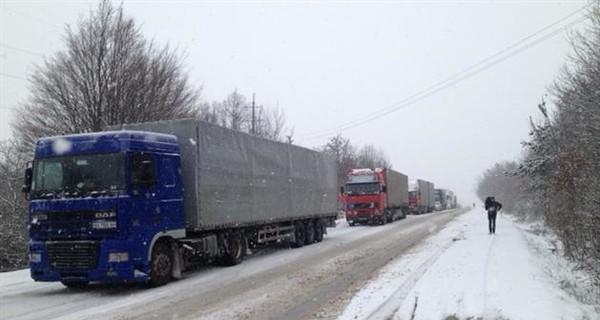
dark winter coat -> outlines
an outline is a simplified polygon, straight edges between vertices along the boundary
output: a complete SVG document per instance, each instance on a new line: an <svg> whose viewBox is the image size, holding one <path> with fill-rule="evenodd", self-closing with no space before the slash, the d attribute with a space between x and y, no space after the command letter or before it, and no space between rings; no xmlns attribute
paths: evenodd
<svg viewBox="0 0 600 320"><path fill-rule="evenodd" d="M500 202L496 201L489 197L488 197L485 202L485 210L487 210L489 212L497 212L501 210L502 209L502 205Z"/></svg>

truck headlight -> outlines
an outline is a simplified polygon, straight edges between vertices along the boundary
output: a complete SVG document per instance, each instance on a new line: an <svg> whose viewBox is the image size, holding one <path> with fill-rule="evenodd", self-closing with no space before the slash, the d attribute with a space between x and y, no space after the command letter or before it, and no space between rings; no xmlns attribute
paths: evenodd
<svg viewBox="0 0 600 320"><path fill-rule="evenodd" d="M30 262L35 263L40 263L41 261L41 254L39 253L31 253L30 252L29 257Z"/></svg>
<svg viewBox="0 0 600 320"><path fill-rule="evenodd" d="M113 229L117 227L117 223L116 221L106 220L96 220L92 222L92 228L95 229Z"/></svg>
<svg viewBox="0 0 600 320"><path fill-rule="evenodd" d="M48 219L48 218L47 214L35 214L31 215L31 223L34 224L38 223L40 221L44 221Z"/></svg>
<svg viewBox="0 0 600 320"><path fill-rule="evenodd" d="M117 253L109 253L108 262L125 262L129 260L129 256L128 252L119 252Z"/></svg>
<svg viewBox="0 0 600 320"><path fill-rule="evenodd" d="M375 203L373 202L370 203L370 208L375 208Z"/></svg>

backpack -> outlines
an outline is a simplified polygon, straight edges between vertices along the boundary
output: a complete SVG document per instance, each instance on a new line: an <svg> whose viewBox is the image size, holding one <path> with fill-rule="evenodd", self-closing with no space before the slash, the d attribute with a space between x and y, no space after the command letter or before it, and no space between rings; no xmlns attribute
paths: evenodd
<svg viewBox="0 0 600 320"><path fill-rule="evenodd" d="M494 201L493 197L489 196L485 199L485 210L487 210L492 206L493 206Z"/></svg>

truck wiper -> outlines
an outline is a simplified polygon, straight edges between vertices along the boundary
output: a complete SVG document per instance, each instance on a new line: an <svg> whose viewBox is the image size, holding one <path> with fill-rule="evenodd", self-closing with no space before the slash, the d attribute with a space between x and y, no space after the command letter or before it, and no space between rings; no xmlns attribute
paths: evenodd
<svg viewBox="0 0 600 320"><path fill-rule="evenodd" d="M108 190L104 189L105 190L98 190L90 191L90 196L93 197L106 196L108 194Z"/></svg>
<svg viewBox="0 0 600 320"><path fill-rule="evenodd" d="M40 198L45 199L52 199L56 198L56 193L51 191L45 191L40 193Z"/></svg>

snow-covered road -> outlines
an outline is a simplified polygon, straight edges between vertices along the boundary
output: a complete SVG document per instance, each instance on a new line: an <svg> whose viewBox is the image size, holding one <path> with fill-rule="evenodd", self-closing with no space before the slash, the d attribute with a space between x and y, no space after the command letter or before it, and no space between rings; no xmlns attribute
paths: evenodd
<svg viewBox="0 0 600 320"><path fill-rule="evenodd" d="M364 226L350 227L342 219L323 242L297 249L269 249L257 251L240 265L232 267L209 267L187 273L183 279L159 288L147 289L138 285L94 285L82 290L70 290L58 283L34 283L26 270L0 274L0 319L315 319L423 319L427 320L458 319L600 319L599 310L593 307L600 298L588 296L587 303L576 300L564 290L566 285L573 289L581 279L559 255L548 249L549 243L505 216L498 219L497 234L487 234L487 218L480 208L465 213L447 212L409 217L405 220L382 226Z"/></svg>
<svg viewBox="0 0 600 320"><path fill-rule="evenodd" d="M378 270L438 230L459 213L445 212L412 217L382 226L363 226L349 227L345 220L340 220L337 228L329 229L329 233L323 242L293 250L270 249L256 252L241 264L233 267L209 267L187 273L183 279L158 288L148 289L138 285L93 285L81 290L69 290L59 283L35 283L30 278L27 270L0 274L0 318L14 319L187 319L302 319L319 317L335 319L356 291L362 287Z"/></svg>
<svg viewBox="0 0 600 320"><path fill-rule="evenodd" d="M579 281L565 265L558 266L555 261L563 259L551 250L547 242L524 229L507 216L498 216L496 235L488 235L486 214L480 209L465 213L448 224L446 228L383 269L372 281L356 294L339 319L541 319L600 319L598 312L591 306L578 302L559 287L560 281L575 283ZM549 270L557 267L563 270Z"/></svg>

